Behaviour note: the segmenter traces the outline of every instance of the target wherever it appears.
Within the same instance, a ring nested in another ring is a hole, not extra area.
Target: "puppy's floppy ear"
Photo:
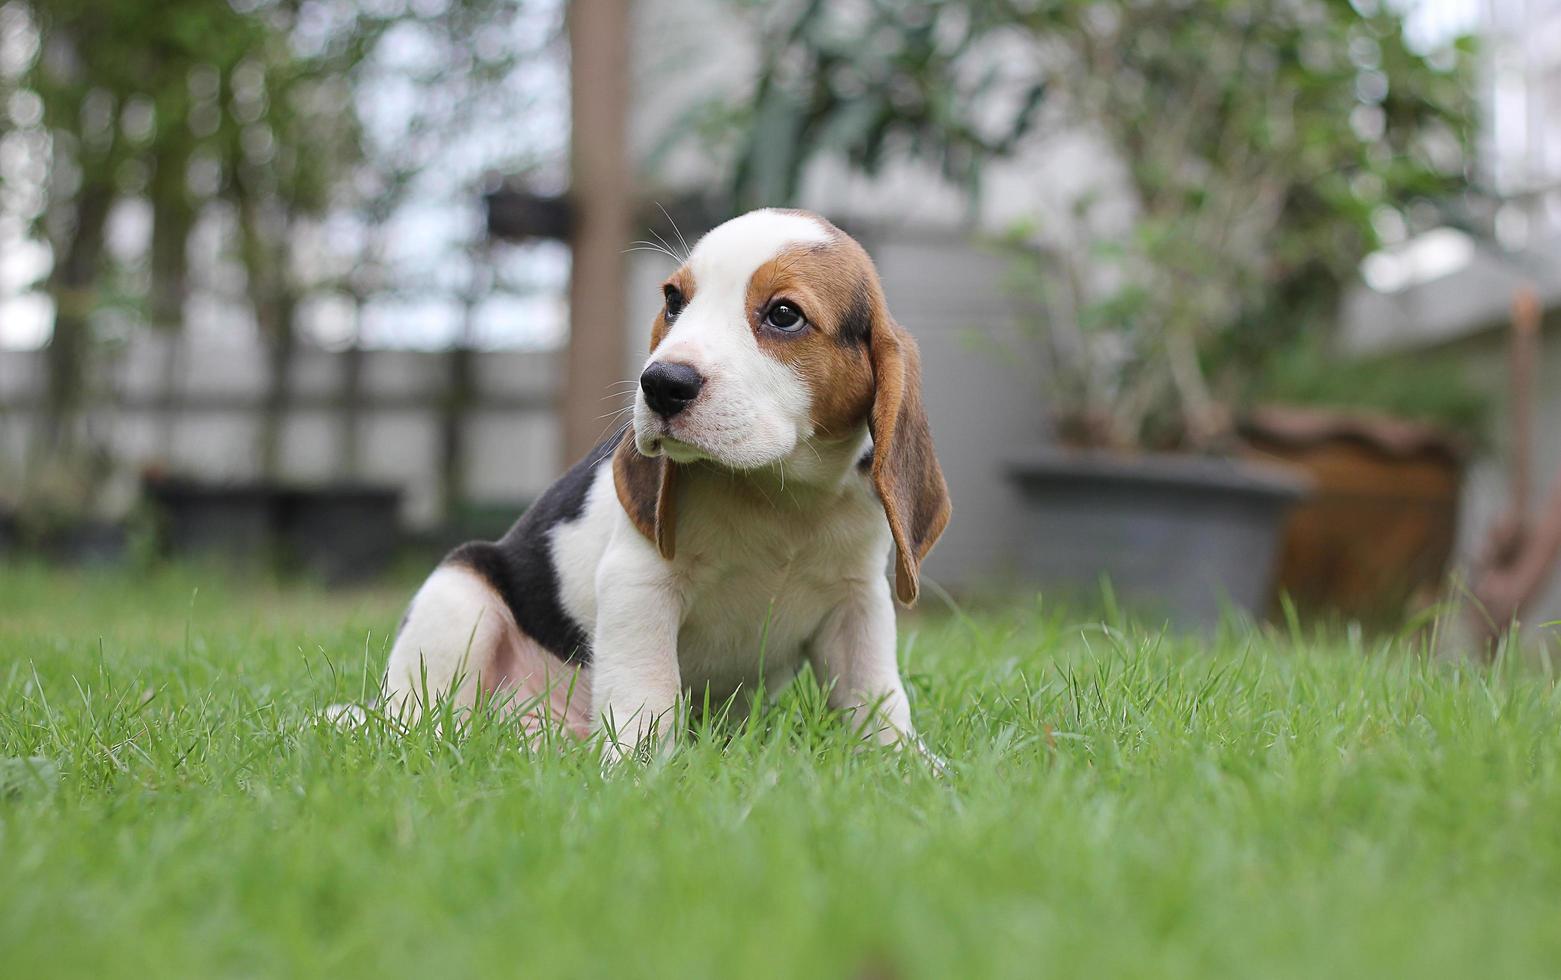
[[[896,596],[904,605],[913,605],[919,593],[919,570],[921,562],[943,531],[951,515],[951,503],[943,474],[936,457],[922,400],[919,350],[914,339],[884,311],[873,318],[869,347],[876,389],[869,423],[874,445],[871,472],[873,482],[882,502],[896,547]]]
[[[638,530],[654,543],[664,559],[671,560],[675,552],[677,465],[664,457],[646,457],[637,449],[632,432],[625,432],[613,454],[612,465],[614,485],[621,505]]]

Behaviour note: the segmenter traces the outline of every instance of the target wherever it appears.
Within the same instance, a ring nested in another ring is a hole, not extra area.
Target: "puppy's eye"
[[[685,306],[685,300],[683,295],[676,287],[669,284],[664,287],[665,303],[665,320],[670,321],[676,318]]]
[[[767,311],[764,318],[764,325],[786,333],[794,333],[800,331],[806,324],[806,320],[799,308],[788,302],[783,301],[773,304]]]

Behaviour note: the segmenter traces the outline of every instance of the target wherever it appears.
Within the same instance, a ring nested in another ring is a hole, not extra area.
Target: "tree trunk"
[[[238,217],[242,259],[246,274],[246,289],[258,331],[265,348],[267,377],[257,449],[261,478],[271,480],[281,475],[281,445],[290,397],[290,370],[296,346],[294,325],[297,299],[286,276],[286,248],[292,222],[284,215],[271,216],[276,220],[267,221],[251,184],[254,176],[241,167],[235,176],[233,192]]]
[[[448,355],[449,370],[440,421],[440,502],[444,520],[450,521],[466,501],[465,460],[465,422],[472,399],[474,380],[473,371],[476,297],[469,294],[463,298],[463,316],[461,334]]]
[[[195,216],[186,185],[186,173],[190,157],[189,146],[173,147],[158,159],[151,186],[152,205],[154,210],[151,252],[150,318],[153,328],[164,344],[162,422],[159,433],[160,455],[165,462],[173,457],[182,396],[180,376],[184,307],[188,294],[188,243]]]
[[[259,447],[260,468],[263,478],[270,480],[279,479],[282,469],[282,440],[291,393],[290,370],[296,346],[293,324],[296,302],[284,287],[269,296],[255,297],[256,314],[267,349],[267,387],[265,395]]]
[[[62,256],[49,277],[48,290],[55,304],[53,333],[45,353],[46,389],[34,453],[59,457],[73,449],[77,417],[84,404],[90,341],[90,316],[96,301],[95,288],[103,251],[105,223],[113,200],[113,190],[105,184],[86,183],[77,194],[74,225]]]
[[[632,236],[633,189],[626,134],[629,75],[630,0],[576,0],[568,5],[567,21],[571,55],[571,195],[574,217],[570,295],[570,332],[561,405],[564,466],[583,456],[596,444],[604,430],[604,397],[621,377],[626,362],[624,282],[626,267],[624,252]]]
[[[341,403],[339,407],[337,441],[338,457],[349,481],[358,481],[362,475],[359,430],[361,413],[363,354],[361,328],[364,296],[353,294],[354,325],[350,344],[342,353],[342,378]]]

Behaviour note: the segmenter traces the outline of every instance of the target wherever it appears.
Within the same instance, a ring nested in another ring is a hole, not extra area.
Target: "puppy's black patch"
[[[872,315],[872,306],[867,286],[859,282],[853,291],[852,299],[843,316],[835,340],[842,346],[853,346],[866,345],[870,339]]]
[[[568,663],[589,664],[591,659],[590,641],[583,625],[568,615],[559,594],[559,584],[551,551],[551,530],[560,524],[577,520],[583,512],[586,498],[599,466],[609,465],[612,454],[623,434],[619,431],[608,438],[552,485],[497,542],[473,542],[461,545],[447,556],[444,563],[465,566],[485,578],[505,601],[521,630],[551,653]]]

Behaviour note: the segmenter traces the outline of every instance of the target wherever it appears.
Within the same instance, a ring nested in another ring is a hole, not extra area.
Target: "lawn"
[[[1542,655],[1491,668],[1416,656],[1412,642],[1233,627],[1216,637],[1184,638],[1027,609],[954,616],[932,610],[902,625],[902,653],[919,726],[954,769],[945,779],[892,752],[855,752],[806,677],[760,715],[706,725],[671,760],[604,778],[590,750],[519,751],[515,732],[481,718],[463,733],[339,731],[310,724],[322,705],[360,698],[379,673],[404,590],[331,595],[300,587],[252,586],[182,572],[87,574],[11,568],[0,582],[0,977],[370,975],[977,977],[982,976],[1554,976],[1561,971],[1561,697]]]

